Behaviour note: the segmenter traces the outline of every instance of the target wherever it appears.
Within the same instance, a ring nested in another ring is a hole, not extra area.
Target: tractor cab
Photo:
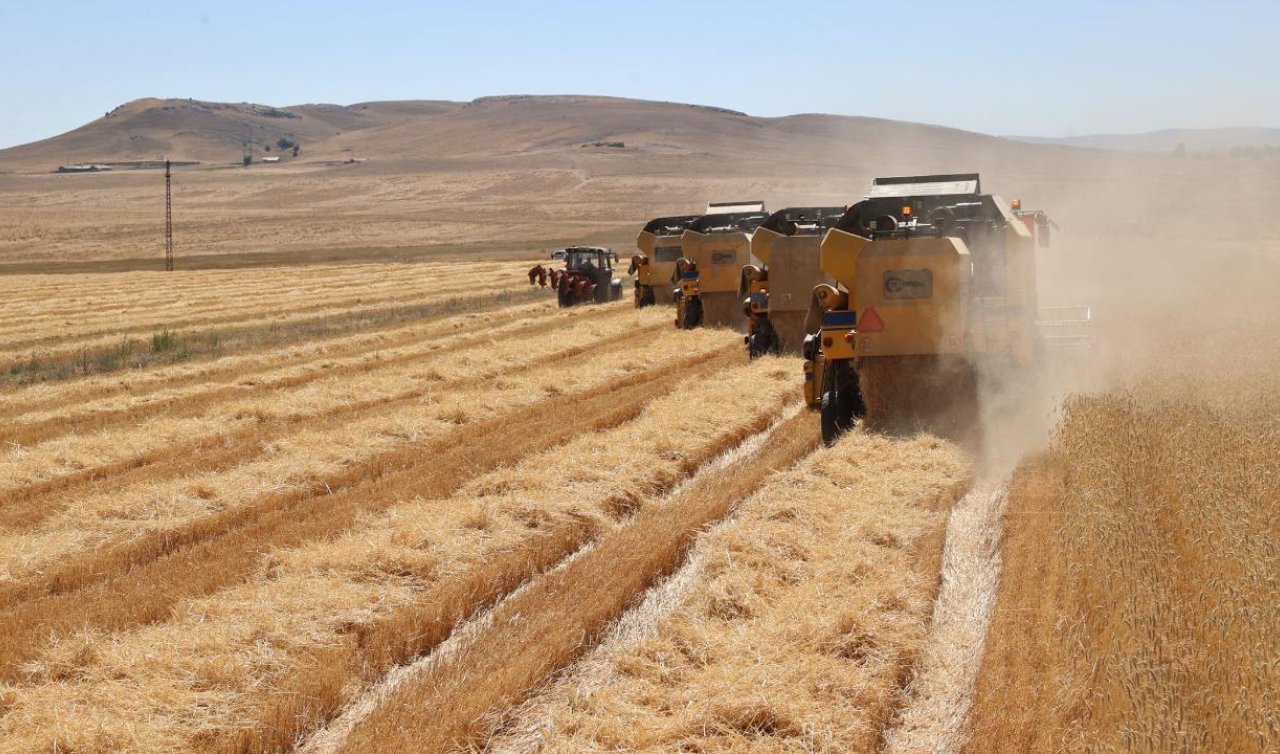
[[[591,273],[602,270],[608,273],[612,273],[612,264],[617,255],[609,249],[602,247],[570,247],[565,249],[566,271],[580,271]]]
[[[564,249],[565,269],[551,269],[538,265],[528,271],[530,285],[550,286],[556,290],[559,305],[565,307],[583,303],[604,303],[618,299],[621,295],[621,280],[613,277],[614,264],[618,257],[610,248],[589,246],[573,246]]]

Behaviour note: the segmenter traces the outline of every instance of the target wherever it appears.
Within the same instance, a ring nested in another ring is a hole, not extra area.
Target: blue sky
[[[310,102],[350,103],[381,99],[469,99],[490,94],[527,93],[603,94],[719,105],[761,115],[815,112],[867,115],[947,125],[990,133],[1052,136],[1141,131],[1170,127],[1280,126],[1280,48],[1272,38],[1280,28],[1280,3],[1273,0],[1069,2],[811,2],[807,0],[712,2],[340,2],[19,2],[0,0],[0,147],[51,136],[82,124],[125,101],[152,96],[289,105]]]

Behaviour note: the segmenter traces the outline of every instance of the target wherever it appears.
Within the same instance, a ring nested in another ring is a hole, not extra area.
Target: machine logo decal
[[[932,297],[933,289],[932,269],[918,269],[892,270],[884,272],[883,281],[883,291],[886,299],[920,299]]]
[[[731,263],[735,261],[737,257],[736,251],[732,250],[727,250],[723,251],[713,251],[711,260],[712,264],[722,264]]]

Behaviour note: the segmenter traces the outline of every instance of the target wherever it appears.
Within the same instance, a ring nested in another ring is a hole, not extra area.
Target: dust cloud
[[[1229,408],[1242,389],[1273,389],[1280,365],[1280,228],[1267,213],[1280,205],[1280,154],[1258,159],[1226,155],[1190,156],[1087,153],[1088,170],[1064,162],[1056,181],[1049,163],[1022,172],[1005,165],[984,175],[984,190],[1022,198],[1026,207],[1046,210],[1057,224],[1051,246],[1037,252],[1039,305],[1043,307],[1087,305],[1093,317],[1087,331],[1093,346],[1046,347],[1035,371],[1012,374],[986,367],[979,380],[983,464],[992,475],[1011,469],[1022,458],[1047,446],[1063,400],[1072,393],[1125,390],[1159,383],[1173,397],[1193,396]]]

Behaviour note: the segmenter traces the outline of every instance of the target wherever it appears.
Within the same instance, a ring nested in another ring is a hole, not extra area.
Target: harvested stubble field
[[[727,517],[739,502],[804,484],[806,467],[843,465],[833,451],[815,452],[816,420],[798,409],[797,363],[773,358],[747,364],[736,335],[722,331],[673,332],[667,311],[635,311],[628,304],[560,310],[546,292],[525,293],[524,264],[463,261],[200,272],[8,277],[0,281],[8,298],[0,348],[8,362],[0,403],[0,751],[286,751],[296,746],[401,747],[403,721],[441,716],[434,743],[417,737],[407,748],[438,750],[483,743],[503,716],[601,640],[609,626],[665,575],[681,567],[701,528]],[[943,511],[968,472],[958,450],[938,440],[873,440],[904,476],[853,506],[863,513],[831,519],[850,544],[892,554],[883,576],[856,568],[839,578],[883,586],[871,622],[919,614],[929,605]],[[911,640],[895,641],[868,676],[868,694],[888,700],[908,665]],[[797,496],[774,524],[793,530],[770,545],[803,554],[800,518],[822,512]],[[355,712],[385,690],[396,666],[432,661],[436,674],[402,684],[356,723]],[[495,628],[446,665],[438,648],[460,642],[485,621]],[[933,458],[938,471],[917,484],[907,480],[907,452]],[[896,491],[905,495],[901,516],[866,508]],[[830,494],[833,481],[817,474],[808,495]],[[849,616],[813,635],[854,630]],[[104,348],[118,348],[125,358],[96,360]],[[822,570],[832,565],[833,550],[814,560]],[[778,586],[802,583],[778,571]]]
[[[0,332],[10,365],[0,399],[0,752],[231,752],[944,751],[991,751],[1221,750],[1271,752],[1276,740],[1276,646],[1277,408],[1274,359],[1218,360],[1212,373],[1142,371],[1142,378],[1071,399],[1049,450],[1013,473],[1002,549],[996,510],[978,544],[1005,554],[985,656],[982,621],[970,621],[964,599],[940,620],[958,517],[955,504],[986,470],[968,447],[925,434],[851,433],[832,448],[817,448],[817,417],[799,409],[799,363],[772,357],[748,363],[735,332],[673,330],[669,310],[633,310],[628,303],[560,310],[546,291],[528,292],[524,263],[444,261],[185,273],[5,277],[15,316]],[[959,621],[974,670],[948,674],[943,621]],[[95,362],[82,354],[131,341],[130,358]],[[1251,329],[1235,352],[1280,350]]]

